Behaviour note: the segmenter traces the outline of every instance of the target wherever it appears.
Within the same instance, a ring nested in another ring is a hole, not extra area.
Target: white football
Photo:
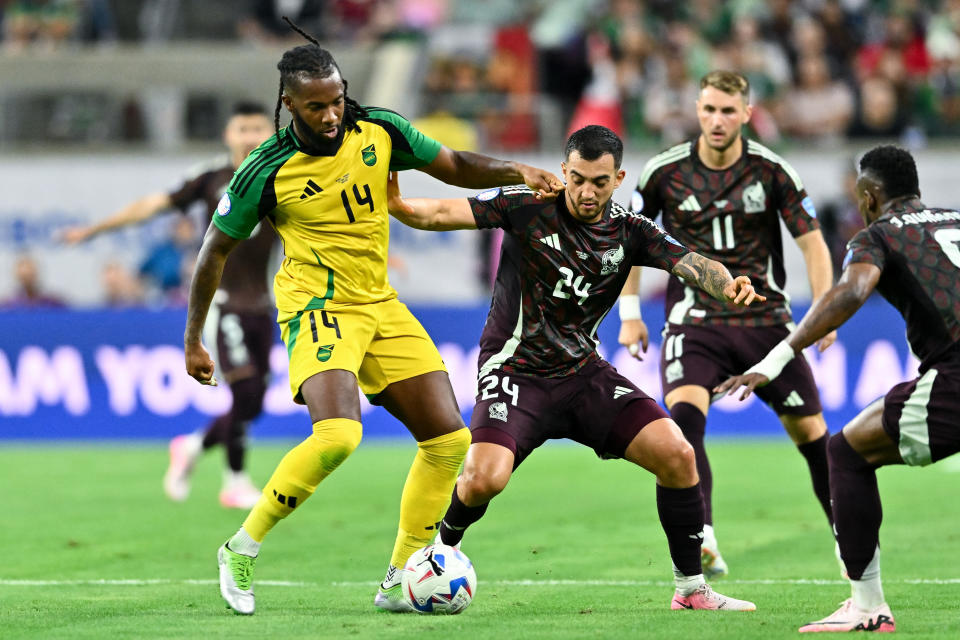
[[[470,604],[476,591],[477,580],[475,571],[469,558],[460,550],[438,543],[419,549],[407,561],[401,576],[403,593],[414,609],[421,613],[458,614]]]

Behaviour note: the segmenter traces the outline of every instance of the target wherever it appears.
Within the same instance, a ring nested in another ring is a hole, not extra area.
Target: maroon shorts
[[[960,348],[955,348],[952,352],[933,365],[916,379],[896,385],[885,395],[882,422],[884,430],[898,446],[902,457],[907,464],[919,466],[930,464],[960,451]]]
[[[784,326],[759,327],[680,325],[668,323],[664,329],[660,365],[662,390],[664,397],[673,389],[686,385],[695,385],[711,390],[730,376],[741,374],[764,357],[778,343],[788,336],[789,330]],[[808,363],[802,354],[790,361],[779,376],[768,385],[756,389],[755,393],[779,415],[787,414],[801,416],[815,415],[822,411],[818,390]]]
[[[472,414],[470,426],[473,442],[490,442],[510,448],[515,456],[514,469],[535,449],[549,439],[567,438],[591,448],[602,458],[621,458],[630,443],[643,427],[654,420],[669,417],[657,403],[605,361],[599,360],[584,367],[574,375],[552,378],[504,372],[497,370],[479,380],[477,402]]]
[[[270,373],[270,352],[275,341],[276,325],[272,313],[235,310],[212,303],[204,332],[205,343],[211,347],[218,372],[229,383],[248,377],[264,377]]]

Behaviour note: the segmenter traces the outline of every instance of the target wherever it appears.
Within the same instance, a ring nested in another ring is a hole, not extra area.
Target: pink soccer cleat
[[[754,603],[729,597],[715,592],[710,586],[704,583],[699,586],[694,592],[685,596],[676,591],[671,602],[671,610],[687,609],[738,611],[755,611],[756,607]]]
[[[188,497],[190,489],[190,478],[194,465],[202,450],[202,441],[196,434],[186,434],[175,437],[171,441],[169,447],[170,462],[163,480],[163,485],[166,495],[173,501],[182,502]]]
[[[811,632],[843,632],[858,631],[895,632],[895,621],[888,605],[884,603],[872,611],[863,611],[854,605],[852,597],[843,602],[838,610],[824,619],[806,624],[799,629],[800,633]]]
[[[261,495],[261,491],[254,486],[249,476],[245,473],[240,472],[230,474],[223,487],[219,495],[219,500],[222,506],[227,508],[252,509],[260,499]]]

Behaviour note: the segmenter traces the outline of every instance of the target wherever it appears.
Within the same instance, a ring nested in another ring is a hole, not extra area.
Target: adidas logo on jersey
[[[633,392],[633,389],[625,387],[620,386],[616,386],[614,390],[613,396],[614,400]]]
[[[538,239],[540,242],[552,248],[557,250],[561,250],[558,234],[555,233],[543,238]]]
[[[304,189],[302,194],[300,195],[300,199],[305,199],[318,193],[324,190],[311,179],[308,178],[307,185]]]
[[[678,206],[678,210],[685,211],[701,211],[701,207],[696,197],[692,193]]]
[[[797,391],[793,390],[787,397],[783,402],[783,406],[788,407],[796,407],[803,406],[804,402]]]

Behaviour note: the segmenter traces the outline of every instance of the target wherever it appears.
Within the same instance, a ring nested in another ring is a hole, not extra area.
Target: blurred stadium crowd
[[[711,68],[733,68],[745,72],[752,81],[757,108],[753,133],[771,145],[783,139],[816,142],[865,137],[904,138],[914,146],[929,137],[960,133],[960,0],[945,0],[549,0],[0,0],[4,55],[28,55],[31,50],[130,43],[209,41],[286,45],[300,42],[279,17],[286,14],[330,44],[332,50],[399,40],[421,44],[426,56],[420,115],[430,115],[454,140],[493,149],[520,150],[537,149],[552,132],[542,132],[543,109],[575,128],[584,121],[601,122],[622,133],[635,148],[668,144],[697,132],[692,105],[700,76]],[[136,127],[125,134],[137,138]]]

